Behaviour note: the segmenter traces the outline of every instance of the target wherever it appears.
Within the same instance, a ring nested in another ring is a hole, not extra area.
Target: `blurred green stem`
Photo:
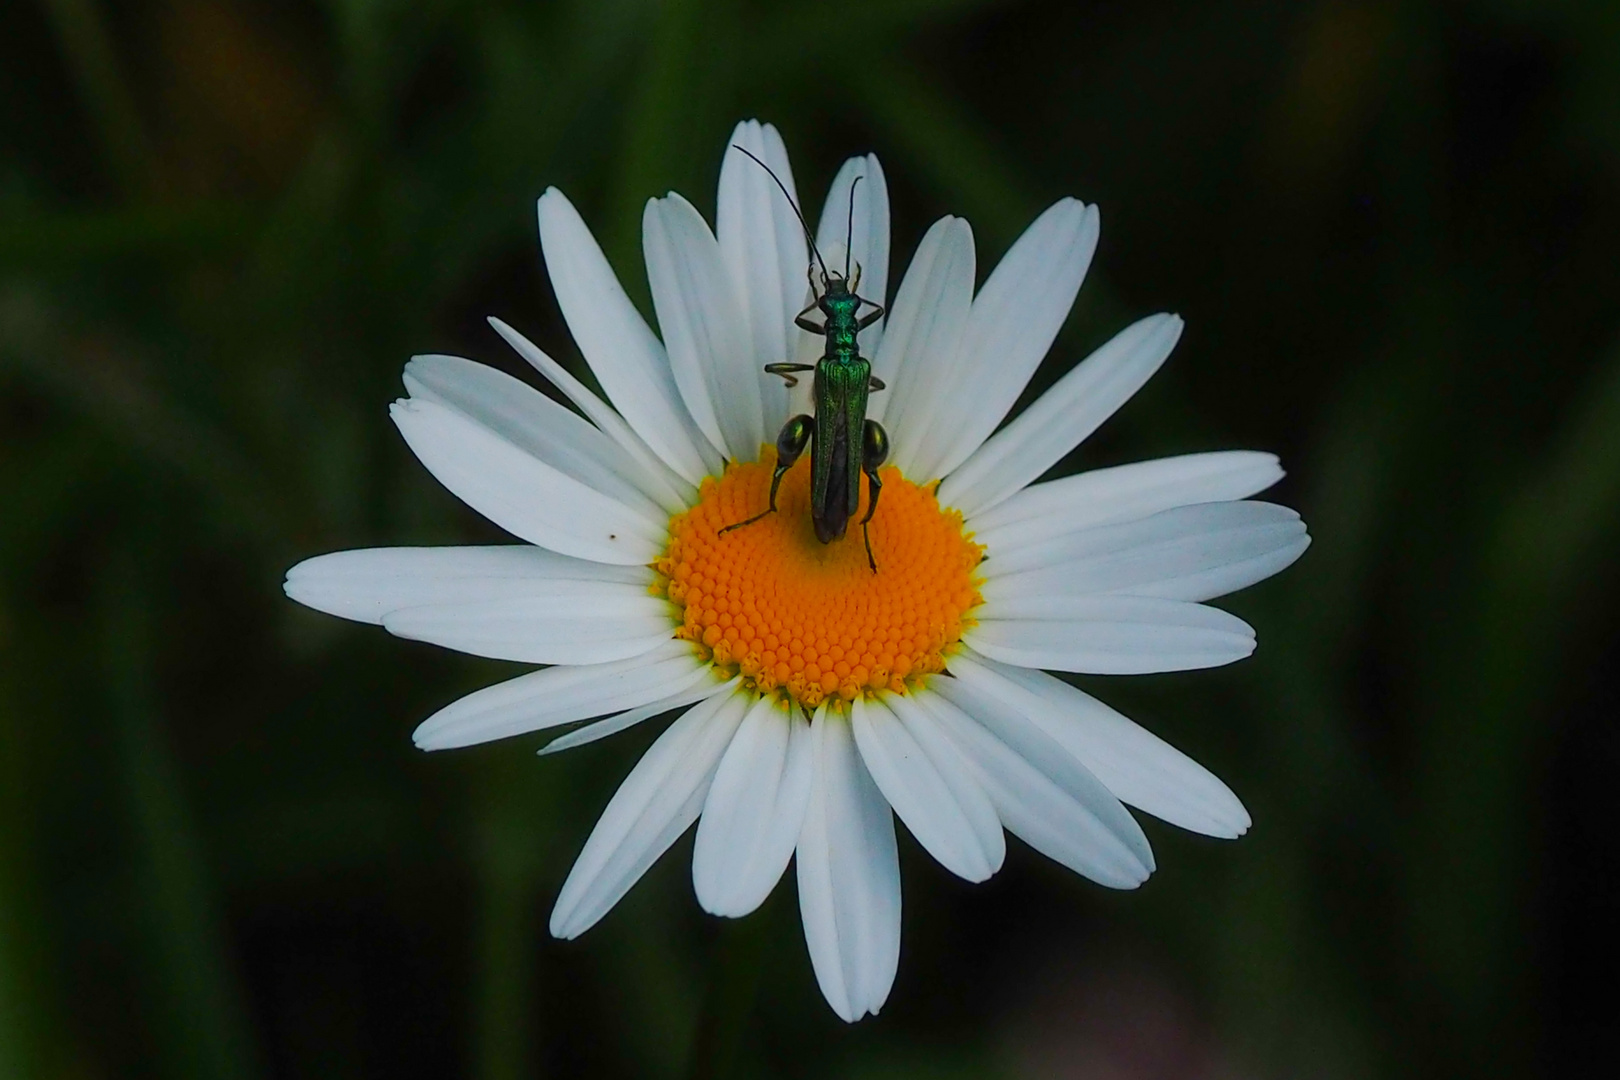
[[[702,0],[665,0],[650,12],[654,23],[647,33],[648,46],[627,118],[623,155],[617,173],[605,246],[611,262],[621,270],[621,280],[636,300],[648,300],[643,274],[626,272],[639,264],[642,210],[649,196],[665,189],[692,192],[714,189],[713,145],[727,132],[735,87],[737,52],[735,0],[707,3]]]
[[[754,999],[759,988],[774,904],[769,900],[762,909],[740,920],[726,920],[721,923],[713,948],[709,983],[692,1044],[687,1074],[688,1080],[723,1080],[736,1074],[739,1053]]]
[[[133,97],[120,69],[105,22],[95,0],[42,0],[42,7],[59,42],[65,60],[100,139],[109,169],[127,193],[139,193],[152,189],[157,178],[154,157]]]
[[[996,148],[993,133],[972,119],[947,89],[933,83],[902,54],[873,52],[866,63],[845,65],[846,87],[850,94],[860,94],[887,136],[911,160],[918,172],[932,179],[938,191],[961,202],[973,218],[976,234],[996,246],[1008,244],[1023,231],[1042,207],[1022,173],[1008,163],[1010,156]],[[881,81],[866,77],[873,69],[885,72]]]
[[[160,1075],[209,1080],[254,1076],[260,1073],[205,861],[183,798],[179,771],[164,738],[153,698],[153,599],[144,587],[148,570],[129,548],[118,548],[108,560],[102,585],[102,651],[115,732],[127,782],[128,820],[132,826],[134,898],[143,918],[146,972],[150,973],[163,1068]]]
[[[43,995],[36,958],[41,952],[38,904],[39,888],[33,880],[34,861],[32,857],[33,795],[27,781],[25,733],[20,723],[11,688],[12,656],[5,639],[9,628],[5,600],[0,596],[0,744],[6,748],[0,754],[0,1077],[23,1079],[46,1076]]]
[[[539,864],[531,821],[518,820],[512,809],[528,810],[531,799],[499,797],[511,791],[507,785],[499,785],[481,825],[478,966],[476,997],[476,1075],[482,1080],[519,1080],[537,1075],[534,1067],[535,1025],[535,900]]]
[[[1525,916],[1530,887],[1541,876],[1534,845],[1542,830],[1536,800],[1558,731],[1551,723],[1571,610],[1587,600],[1580,587],[1601,573],[1620,527],[1620,359],[1618,346],[1575,405],[1545,466],[1501,511],[1486,542],[1471,608],[1457,613],[1455,624],[1462,646],[1448,653],[1429,686],[1431,723],[1421,730],[1419,765],[1424,796],[1412,823],[1414,850],[1408,881],[1414,953],[1444,989],[1462,1033],[1482,1042],[1476,1075],[1516,1075],[1526,1067],[1538,1022],[1530,980],[1532,927]]]

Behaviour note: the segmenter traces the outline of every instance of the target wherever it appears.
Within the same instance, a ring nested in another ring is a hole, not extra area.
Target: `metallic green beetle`
[[[851,184],[849,234],[844,273],[829,272],[801,212],[776,174],[747,149],[733,146],[765,169],[783,192],[800,221],[814,256],[808,272],[814,300],[795,317],[796,326],[825,338],[824,353],[816,364],[772,363],[763,370],[781,376],[790,387],[797,385],[796,372],[813,371],[814,416],[801,414],[788,419],[776,438],[777,463],[773,474],[768,508],[755,516],[721,529],[722,534],[751,524],[776,511],[777,494],[782,477],[809,444],[811,452],[811,515],[818,539],[825,544],[841,538],[858,503],[860,474],[867,476],[869,501],[861,524],[869,566],[877,572],[867,527],[876,510],[882,485],[877,472],[889,455],[888,436],[879,423],[865,416],[869,393],[884,389],[884,383],[871,374],[871,362],[860,355],[857,335],[884,315],[884,307],[857,294],[861,270],[857,263],[852,279],[848,259],[852,234],[854,193],[861,176]],[[818,326],[809,316],[819,310],[823,322]],[[819,290],[815,277],[818,264],[821,272]]]

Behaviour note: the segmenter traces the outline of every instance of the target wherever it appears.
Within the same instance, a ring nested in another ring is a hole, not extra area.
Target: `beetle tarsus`
[[[766,510],[743,521],[723,527],[717,532],[717,537],[752,524],[775,512],[778,508],[773,504]]]

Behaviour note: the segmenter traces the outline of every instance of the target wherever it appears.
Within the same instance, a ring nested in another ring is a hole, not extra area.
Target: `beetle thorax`
[[[856,312],[861,302],[860,298],[849,292],[840,279],[833,279],[826,294],[821,297],[818,304],[825,321],[826,355],[833,356],[841,352],[853,354],[858,330]]]

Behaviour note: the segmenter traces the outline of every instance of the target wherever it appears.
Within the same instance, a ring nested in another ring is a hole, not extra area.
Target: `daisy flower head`
[[[847,1022],[880,1010],[898,969],[901,901],[894,817],[946,868],[973,882],[994,875],[1005,857],[1004,830],[1102,886],[1134,888],[1155,868],[1149,843],[1126,805],[1207,836],[1237,837],[1251,819],[1224,783],[1174,748],[1047,670],[1092,674],[1166,672],[1222,665],[1248,656],[1256,641],[1248,624],[1204,602],[1280,572],[1310,541],[1296,512],[1249,498],[1282,477],[1275,456],[1251,452],[1199,453],[1034,482],[1118,409],[1164,362],[1183,329],[1176,315],[1154,315],[1125,328],[1009,422],[1006,417],[1063,325],[1098,243],[1097,208],[1066,198],[1038,217],[975,292],[974,236],[965,220],[946,216],[927,231],[890,302],[888,189],[874,155],[849,159],[831,184],[814,241],[827,266],[859,267],[848,284],[887,312],[858,332],[858,351],[874,379],[865,414],[888,434],[879,501],[862,538],[857,527],[824,542],[812,517],[814,446],[781,475],[775,513],[767,513],[783,422],[811,411],[809,379],[792,389],[764,365],[813,362],[832,346],[794,321],[830,280],[805,277],[811,259],[784,144],[774,127],[745,121],[731,137],[780,179],[736,151],[723,155],[715,230],[678,194],[648,201],[643,218],[645,260],[660,334],[635,309],[573,204],[553,188],[538,200],[541,246],[563,317],[605,396],[599,396],[507,324],[491,324],[577,411],[490,367],[446,355],[413,358],[391,416],[411,449],[445,488],[522,542],[498,546],[356,550],[309,559],[288,572],[286,592],[306,606],[476,655],[547,666],[449,703],[416,729],[417,746],[441,750],[593,720],[551,742],[542,753],[580,745],[679,709],[609,801],[558,896],[549,928],[568,939],[594,926],[694,821],[692,876],[703,909],[734,918],[756,909],[793,863],[808,950],[826,1001]],[[864,446],[845,418],[817,416],[826,455]],[[865,517],[875,488],[863,486],[844,508],[851,526]]]

